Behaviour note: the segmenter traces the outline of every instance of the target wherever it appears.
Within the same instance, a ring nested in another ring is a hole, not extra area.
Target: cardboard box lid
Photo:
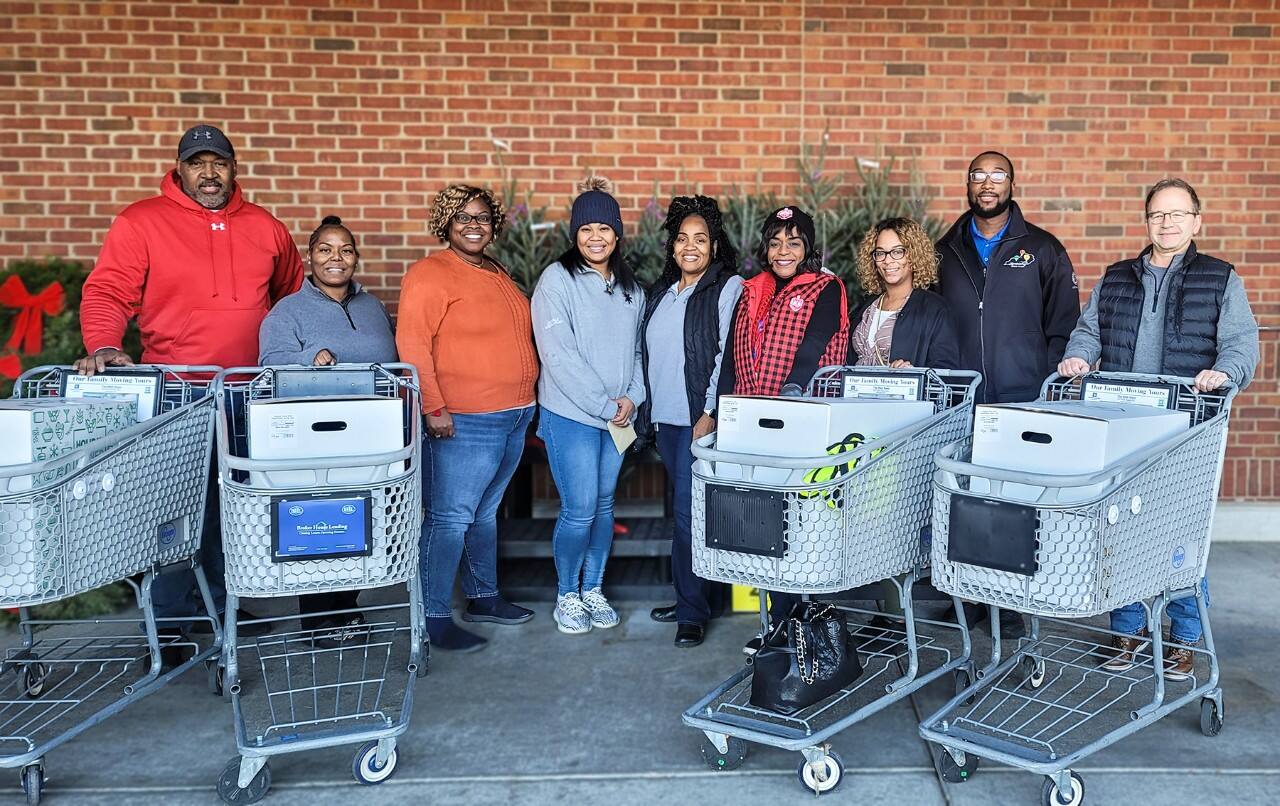
[[[1187,418],[1186,412],[1132,404],[1122,404],[1107,402],[1067,401],[1039,401],[1018,403],[978,404],[977,410],[1002,410],[1031,412],[1101,422],[1108,422],[1131,419],[1163,418],[1173,416]]]

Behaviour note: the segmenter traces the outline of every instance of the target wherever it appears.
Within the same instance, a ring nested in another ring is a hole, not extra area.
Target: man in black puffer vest
[[[1259,359],[1258,330],[1242,282],[1231,264],[1197,252],[1193,239],[1202,225],[1200,201],[1194,189],[1182,179],[1165,179],[1155,184],[1146,195],[1145,216],[1150,244],[1139,256],[1112,264],[1094,289],[1067,346],[1057,372],[1068,377],[1086,373],[1098,361],[1102,370],[1192,377],[1197,391],[1213,392],[1228,381],[1243,389],[1251,380]],[[1165,678],[1184,681],[1192,674],[1194,654],[1187,647],[1198,644],[1203,631],[1194,597],[1172,601],[1166,609],[1170,617],[1170,638],[1165,651]],[[1131,637],[1113,636],[1114,653],[1102,663],[1105,670],[1123,673],[1137,663],[1136,657],[1149,643],[1144,610],[1137,602],[1111,613],[1111,629]],[[1208,604],[1207,580],[1202,583]]]

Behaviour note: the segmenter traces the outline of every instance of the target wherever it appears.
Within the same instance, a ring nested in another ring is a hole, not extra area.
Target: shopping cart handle
[[[1188,392],[1194,394],[1222,394],[1224,398],[1221,408],[1225,411],[1229,409],[1231,404],[1239,390],[1236,384],[1229,380],[1213,392],[1203,393],[1194,390],[1194,378],[1166,375],[1096,371],[1092,371],[1083,375],[1075,376],[1063,376],[1053,372],[1043,381],[1039,397],[1040,402],[1049,399],[1050,388],[1060,384],[1069,384],[1087,379],[1122,384],[1132,383],[1151,384],[1172,384],[1185,387]]]

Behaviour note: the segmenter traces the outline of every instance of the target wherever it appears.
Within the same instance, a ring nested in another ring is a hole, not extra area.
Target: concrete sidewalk
[[[702,648],[680,651],[671,646],[672,627],[649,621],[648,606],[627,605],[620,628],[572,638],[555,632],[547,604],[539,604],[536,620],[521,627],[479,626],[493,644],[482,653],[465,656],[435,655],[430,676],[418,682],[413,724],[401,743],[399,768],[392,779],[379,787],[356,787],[350,773],[353,747],[286,756],[272,760],[273,786],[266,804],[428,803],[437,804],[540,804],[608,801],[611,806],[665,803],[800,802],[811,798],[795,779],[799,755],[753,745],[748,761],[734,773],[711,773],[699,758],[699,734],[681,725],[680,713],[740,665],[740,645],[756,630],[753,616],[737,616],[717,621]],[[1218,738],[1204,738],[1198,730],[1198,710],[1192,705],[1086,761],[1079,769],[1086,782],[1088,804],[1147,803],[1275,804],[1280,786],[1277,736],[1280,732],[1280,641],[1275,581],[1280,578],[1280,546],[1273,544],[1215,545],[1211,569],[1214,628],[1222,658],[1227,722]],[[46,801],[55,804],[217,804],[213,782],[235,752],[230,706],[209,694],[202,673],[193,672],[46,758]],[[939,707],[951,686],[940,680],[910,701],[903,701],[834,738],[833,746],[846,762],[846,779],[834,796],[840,802],[927,804],[1038,804],[1042,777],[987,764],[965,785],[940,784],[934,773],[928,749],[915,732],[919,717]],[[15,771],[0,771],[4,787],[0,802],[22,802]],[[986,652],[986,633],[978,632],[978,653]]]

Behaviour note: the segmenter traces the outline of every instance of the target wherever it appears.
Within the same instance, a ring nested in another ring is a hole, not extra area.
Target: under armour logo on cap
[[[182,162],[200,153],[210,152],[227,159],[235,159],[234,149],[226,135],[216,127],[204,124],[200,124],[187,130],[180,140],[177,159]]]

